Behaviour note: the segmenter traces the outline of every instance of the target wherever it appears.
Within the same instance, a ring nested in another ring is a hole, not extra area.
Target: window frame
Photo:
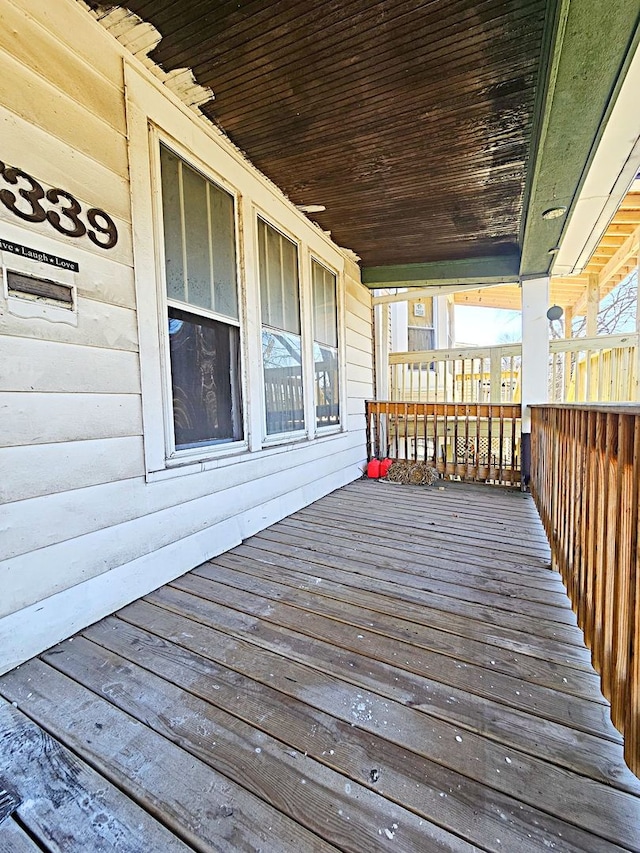
[[[342,431],[348,432],[348,424],[354,422],[347,405],[347,347],[345,290],[351,258],[302,213],[213,126],[207,124],[146,71],[125,57],[123,62],[129,169],[128,182],[122,179],[121,191],[130,199],[132,228],[123,230],[119,273],[129,281],[136,299],[130,306],[138,331],[138,349],[131,348],[128,369],[139,372],[142,425],[139,444],[141,475],[151,484],[277,456],[305,443],[329,441],[327,453],[337,436],[316,434],[310,313],[310,252],[324,265],[338,272]],[[186,163],[232,195],[234,203],[240,334],[242,409],[244,440],[238,445],[227,443],[185,450],[170,459],[167,454],[167,417],[174,418],[167,386],[167,324],[164,246],[160,200],[158,196],[160,140]],[[260,304],[259,304],[256,213],[298,246],[301,326],[306,431],[280,435],[265,444]]]
[[[407,331],[412,330],[416,330],[422,332],[431,332],[432,346],[411,349],[408,341],[408,352],[416,352],[427,351],[436,349],[435,343],[435,325],[429,326],[417,326],[409,323],[407,326]]]
[[[157,311],[159,335],[165,463],[166,467],[215,458],[239,453],[249,448],[246,367],[246,331],[245,290],[242,274],[243,266],[241,260],[241,195],[230,183],[200,160],[194,152],[189,151],[170,135],[150,121],[149,130],[152,193],[153,197],[153,223],[156,253]],[[234,212],[234,237],[238,315],[237,319],[169,297],[167,291],[166,266],[160,149],[162,145],[205,179],[229,194],[233,198]],[[239,329],[239,383],[241,400],[239,413],[242,421],[243,438],[235,441],[220,441],[189,448],[176,448],[168,318],[169,307],[197,316],[206,317]]]
[[[254,204],[253,226],[255,235],[254,247],[255,251],[255,270],[258,298],[260,353],[262,431],[262,447],[267,448],[286,443],[305,441],[313,439],[309,418],[309,370],[307,350],[309,322],[307,300],[305,295],[306,283],[304,257],[306,247],[303,241],[281,225],[266,211]],[[266,325],[262,321],[262,301],[260,275],[259,219],[292,243],[296,248],[298,283],[301,359],[301,367],[303,394],[304,427],[300,429],[280,433],[268,434],[267,427],[266,387],[264,373],[264,363],[262,341],[262,329],[267,329],[276,333],[294,334],[285,330]]]
[[[346,361],[343,349],[343,339],[342,328],[346,329],[344,312],[343,285],[343,278],[337,269],[313,252],[309,252],[309,279],[311,290],[311,318],[311,362],[313,370],[313,391],[314,433],[318,436],[347,431],[344,422],[346,407],[344,396],[344,378],[346,366]],[[313,265],[314,261],[335,277],[336,325],[336,336],[337,340],[336,353],[338,364],[338,393],[339,423],[319,427],[317,423],[317,402],[315,396],[315,360],[313,356],[313,347],[315,343],[315,334],[313,310],[314,306],[313,293]]]

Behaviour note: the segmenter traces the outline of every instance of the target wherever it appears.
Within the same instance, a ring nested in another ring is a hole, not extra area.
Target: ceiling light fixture
[[[560,206],[547,209],[542,214],[542,218],[546,220],[551,220],[559,218],[563,216],[567,211],[566,206]]]
[[[324,205],[318,204],[309,204],[305,205],[296,205],[297,209],[301,212],[306,213],[318,213],[323,212],[327,209]]]
[[[560,251],[560,246],[556,246],[549,249],[548,252],[549,255],[554,255],[559,253]]]

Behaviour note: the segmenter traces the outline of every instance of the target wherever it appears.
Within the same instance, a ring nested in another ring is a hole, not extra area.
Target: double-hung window
[[[293,242],[263,220],[258,218],[259,277],[260,281],[262,332],[262,352],[267,436],[303,431],[305,427],[298,264],[298,248]]]
[[[339,400],[339,384],[337,314],[337,283],[336,276],[316,261],[312,259],[313,321],[315,384],[316,428],[339,425],[340,421]]]
[[[160,156],[169,346],[173,424],[173,448],[178,451],[238,441],[243,438],[240,356],[240,329],[238,299],[234,197],[193,168],[162,144]]]

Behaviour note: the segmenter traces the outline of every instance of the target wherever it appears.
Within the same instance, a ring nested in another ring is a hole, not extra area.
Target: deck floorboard
[[[42,853],[42,847],[34,841],[31,837],[15,819],[10,817],[2,823],[0,830],[0,853]]]
[[[532,500],[516,491],[458,484],[424,488],[358,481],[306,508],[0,678],[0,763],[23,802],[0,827],[0,853],[26,851],[172,850],[342,853],[458,851],[640,851],[640,782],[624,765],[621,745],[559,576],[549,570],[549,553]]]

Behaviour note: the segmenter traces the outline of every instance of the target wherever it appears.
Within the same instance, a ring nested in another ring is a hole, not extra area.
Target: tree
[[[625,332],[634,331],[636,326],[638,273],[637,269],[619,284],[601,301],[597,321],[597,331],[598,335],[615,334],[621,334]],[[573,335],[577,337],[585,335],[586,326],[586,317],[580,317],[573,322]]]

